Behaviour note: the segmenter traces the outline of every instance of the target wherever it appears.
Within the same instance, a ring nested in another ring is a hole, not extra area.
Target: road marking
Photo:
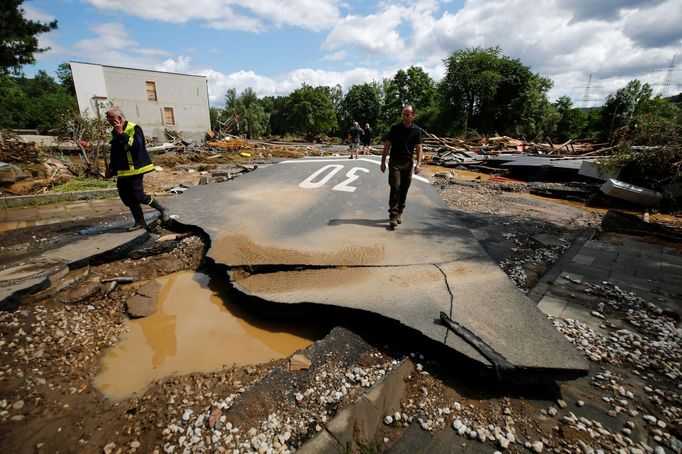
[[[278,164],[290,164],[313,163],[322,163],[333,162],[348,163],[348,158],[327,158],[325,159],[306,159],[292,160],[282,161]],[[380,161],[367,158],[359,158],[353,162],[362,161],[372,163],[380,166]],[[427,183],[430,183],[428,179],[419,175],[412,174],[413,179]]]

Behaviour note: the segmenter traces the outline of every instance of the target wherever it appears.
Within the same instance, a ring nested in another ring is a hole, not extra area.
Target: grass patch
[[[59,193],[79,191],[116,188],[116,184],[114,180],[107,180],[91,178],[77,177],[78,178],[73,178],[62,184],[52,187],[49,192],[54,193]]]

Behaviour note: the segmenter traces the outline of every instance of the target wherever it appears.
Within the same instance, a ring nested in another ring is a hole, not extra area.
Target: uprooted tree
[[[64,113],[60,118],[57,130],[58,136],[61,140],[72,141],[80,148],[82,165],[79,173],[89,176],[103,176],[100,165],[100,157],[106,169],[107,163],[105,149],[108,145],[110,133],[110,127],[104,114],[105,106],[100,105],[96,116],[91,116],[87,108],[82,111],[70,110]]]
[[[669,183],[682,181],[682,121],[680,107],[659,96],[653,96],[651,88],[647,85],[635,80],[607,98],[603,113],[604,123],[609,125],[610,140],[617,144],[610,157],[601,161],[603,167],[608,169],[621,168],[621,178],[631,183],[662,191]]]

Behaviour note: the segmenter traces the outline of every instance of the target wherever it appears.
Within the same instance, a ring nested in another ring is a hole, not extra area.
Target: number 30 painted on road
[[[336,173],[345,166],[341,165],[336,165],[328,165],[321,168],[312,174],[302,182],[298,186],[305,189],[312,189],[319,188],[326,184]],[[350,183],[358,179],[360,177],[355,173],[360,171],[365,173],[369,173],[369,169],[358,167],[354,167],[346,173],[346,180],[334,186],[332,190],[348,192],[354,192],[357,188],[353,186],[349,186]],[[327,170],[329,172],[323,178],[316,182],[314,180]]]

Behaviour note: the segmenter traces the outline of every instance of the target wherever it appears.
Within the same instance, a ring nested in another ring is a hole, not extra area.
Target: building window
[[[166,125],[175,125],[173,108],[168,107],[164,107],[163,111],[164,115],[164,121]]]
[[[146,81],[146,86],[147,96],[149,101],[157,101],[157,97],[156,90],[155,82],[151,81]]]

